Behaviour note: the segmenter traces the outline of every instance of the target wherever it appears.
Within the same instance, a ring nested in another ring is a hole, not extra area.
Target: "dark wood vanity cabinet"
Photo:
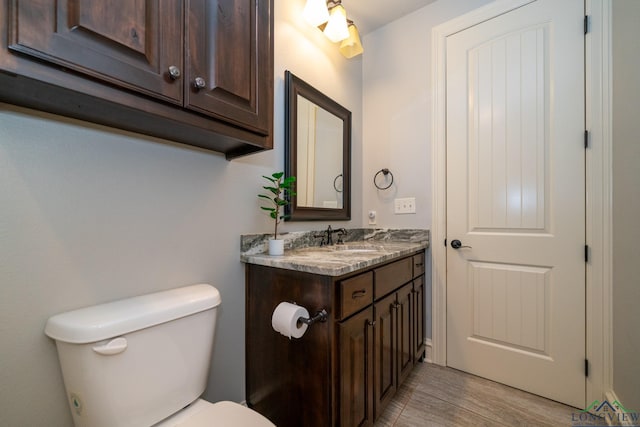
[[[247,264],[246,299],[247,404],[279,426],[371,426],[383,410],[424,352],[424,312],[424,251],[340,277],[333,277],[257,265]],[[330,314],[327,322],[310,325],[303,338],[290,340],[271,329],[271,317],[274,309],[282,301],[294,302],[307,308],[311,315],[324,308]]]
[[[273,79],[272,0],[135,0],[103,2],[87,0],[0,0],[0,41],[0,100],[168,139],[225,153],[228,158],[272,147]]]
[[[341,350],[338,353],[338,386],[339,412],[336,425],[348,427],[372,425],[374,418],[373,383],[374,385],[373,375],[374,347],[373,342],[374,322],[373,309],[369,307],[348,319],[338,323],[338,345]]]
[[[388,295],[375,300],[374,307],[376,326],[374,342],[375,353],[374,358],[375,373],[374,377],[375,389],[374,393],[376,418],[380,415],[399,387],[411,371],[415,362],[414,356],[416,345],[416,325],[424,323],[424,300],[418,300],[414,291],[413,257],[409,257],[374,270],[376,281],[376,289],[393,290]],[[418,311],[418,304],[423,310]],[[380,294],[376,293],[377,299]]]

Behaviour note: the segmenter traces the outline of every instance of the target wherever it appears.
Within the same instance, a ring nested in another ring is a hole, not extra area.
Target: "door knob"
[[[471,246],[466,246],[462,245],[461,241],[457,239],[455,239],[451,241],[451,247],[454,249],[467,248],[471,248]]]

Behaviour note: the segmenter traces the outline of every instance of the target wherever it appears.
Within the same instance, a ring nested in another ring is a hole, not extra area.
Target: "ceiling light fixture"
[[[349,37],[349,33],[346,15],[346,11],[341,4],[338,4],[329,10],[330,18],[324,30],[324,34],[333,42],[336,43]]]
[[[330,17],[326,2],[325,0],[307,0],[306,4],[303,11],[303,16],[307,22],[311,25],[315,27],[319,26],[328,21]]]
[[[351,20],[347,18],[347,14],[340,0],[307,0],[306,4],[303,11],[303,16],[307,22],[323,31],[326,37],[334,43],[341,42],[339,50],[345,57],[350,58],[362,54],[364,50],[360,38],[357,28]]]
[[[352,20],[348,20],[349,37],[342,41],[339,49],[343,56],[349,59],[358,55],[362,54],[364,50],[360,39],[358,31]]]

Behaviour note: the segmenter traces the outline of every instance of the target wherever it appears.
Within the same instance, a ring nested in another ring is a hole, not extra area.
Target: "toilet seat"
[[[234,402],[224,401],[213,403],[206,401],[202,399],[198,399],[188,407],[152,427],[276,427],[269,420],[258,413],[246,407]]]

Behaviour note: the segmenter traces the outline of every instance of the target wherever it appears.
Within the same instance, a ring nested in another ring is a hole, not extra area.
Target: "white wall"
[[[640,299],[640,266],[638,262],[638,244],[640,240],[640,229],[638,222],[640,215],[640,145],[638,141],[640,126],[638,119],[640,92],[640,48],[637,37],[637,25],[640,20],[640,3],[636,0],[616,0],[612,2],[613,22],[613,195],[613,361],[614,379],[613,388],[624,407],[640,412],[640,321],[638,306]]]
[[[239,234],[271,231],[272,225],[259,209],[260,176],[284,168],[284,69],[288,69],[353,111],[354,194],[361,193],[362,110],[361,59],[348,61],[315,30],[297,22],[304,0],[275,0],[275,150],[228,162],[220,155],[130,133],[0,103],[0,426],[71,426],[54,343],[42,333],[47,317],[62,311],[188,284],[207,282],[219,287],[222,297],[211,376],[205,398],[244,401],[244,271],[239,259]],[[285,223],[283,231],[327,227],[324,223]],[[352,208],[355,220],[342,226],[361,226],[361,207],[357,197]]]
[[[364,118],[363,135],[363,223],[367,224],[366,214],[371,210],[377,211],[377,224],[382,227],[403,228],[431,228],[431,93],[431,32],[433,27],[486,4],[490,0],[440,0],[423,8],[365,36],[363,41],[365,48],[363,68],[363,114]],[[416,197],[416,215],[394,215],[394,198]],[[387,190],[377,190],[373,184],[373,176],[383,168],[388,168],[394,174],[394,185]],[[427,307],[431,306],[430,269],[426,272],[427,284]],[[430,337],[431,325],[429,315],[427,321],[427,332]],[[426,252],[430,266],[430,251]]]

